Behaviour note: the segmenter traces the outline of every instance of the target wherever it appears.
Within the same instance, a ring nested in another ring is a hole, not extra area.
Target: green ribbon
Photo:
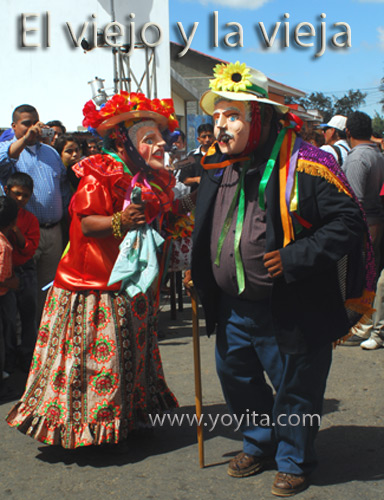
[[[129,174],[132,175],[132,174],[125,162],[114,152],[106,149],[103,146],[102,151],[112,157],[117,161],[120,163],[122,163],[124,172]]]
[[[240,252],[240,243],[244,220],[245,208],[245,193],[244,188],[246,171],[247,172],[251,165],[251,161],[246,161],[242,167],[238,184],[230,206],[225,219],[219,238],[217,252],[214,264],[220,267],[220,261],[223,244],[231,226],[235,210],[238,204],[238,209],[235,232],[234,243],[234,250],[236,274],[239,295],[245,290],[245,274]]]
[[[268,161],[265,168],[259,187],[259,195],[258,199],[259,201],[259,205],[262,210],[265,210],[265,190],[275,165],[276,161],[278,155],[283,141],[288,129],[293,127],[293,125],[289,125],[288,127],[284,127],[280,132],[276,140],[272,150],[271,156]]]
[[[238,205],[238,209],[234,240],[234,250],[236,274],[239,295],[245,290],[245,274],[240,252],[240,242],[243,228],[245,211],[245,192],[244,188],[245,180],[245,176],[252,163],[252,159],[244,163],[242,167],[238,184],[222,228],[219,238],[216,256],[214,264],[220,267],[220,261],[223,245],[232,224],[233,216]],[[270,159],[268,161],[260,183],[258,201],[261,209],[265,211],[265,190],[273,170],[283,141],[288,129],[295,127],[291,124],[281,130],[277,138],[273,147]]]
[[[269,98],[267,90],[254,84],[249,85],[251,86],[247,86],[246,92],[252,91],[255,93],[260,94],[266,98]]]
[[[295,185],[294,192],[296,193],[297,203],[296,202],[297,208],[297,213],[300,217],[299,201],[299,197],[298,180],[298,173],[296,170],[295,175]],[[293,222],[296,234],[300,234],[303,230],[303,226],[298,222],[296,218],[293,217]]]

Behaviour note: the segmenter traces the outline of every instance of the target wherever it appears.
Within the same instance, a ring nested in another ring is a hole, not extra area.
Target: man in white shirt
[[[328,123],[322,126],[325,140],[325,145],[321,147],[321,149],[332,154],[338,162],[340,166],[342,166],[350,149],[350,148],[346,140],[346,136],[345,131],[347,118],[341,115],[334,115]]]

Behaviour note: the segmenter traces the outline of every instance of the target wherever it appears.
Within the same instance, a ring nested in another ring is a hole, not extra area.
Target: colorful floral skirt
[[[32,363],[24,395],[8,414],[7,423],[39,441],[49,444],[59,444],[67,448],[106,443],[116,443],[125,438],[129,432],[151,423],[149,416],[177,407],[177,401],[165,382],[157,341],[156,326],[157,320],[150,294],[138,294],[132,299],[124,293],[95,291],[73,292],[53,287],[50,291],[46,301]]]

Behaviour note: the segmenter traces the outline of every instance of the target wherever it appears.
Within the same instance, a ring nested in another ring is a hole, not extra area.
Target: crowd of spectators
[[[101,142],[88,133],[74,132],[69,134],[62,122],[57,120],[41,122],[36,108],[28,105],[17,106],[13,114],[11,128],[4,131],[0,137],[0,334],[0,384],[18,367],[27,373],[30,366],[46,292],[54,277],[57,266],[67,241],[67,214],[71,197],[77,188],[79,180],[71,168],[82,158],[101,153]],[[365,146],[352,137],[360,134],[355,130],[364,123],[369,128],[371,121],[367,115],[361,113],[349,119],[338,115],[322,126],[303,135],[304,139],[332,154],[340,164],[366,210],[374,204],[379,212],[371,227],[377,260],[377,276],[380,290],[384,281],[382,273],[383,217],[380,193],[384,180],[384,157],[382,153],[382,138],[373,137],[371,128],[363,133]],[[170,141],[165,167],[173,170],[176,179],[175,196],[178,197],[198,189],[202,171],[201,160],[214,142],[213,126],[209,123],[203,123],[196,130],[196,140],[199,146],[188,151],[186,136],[179,128]],[[368,326],[346,345],[357,345],[370,338],[373,328],[371,317]],[[362,344],[362,348],[375,349],[384,344],[384,336],[380,331],[375,333],[372,339]],[[364,159],[370,155],[376,156],[375,180],[372,176],[368,160],[368,167]],[[375,182],[376,188],[367,195],[365,182]],[[373,318],[373,323],[381,325],[380,320],[377,316]],[[348,122],[354,131],[348,132]]]
[[[20,105],[13,111],[11,128],[4,130],[0,137],[0,319],[0,396],[4,386],[3,382],[18,368],[27,373],[30,367],[46,292],[53,279],[67,240],[68,208],[71,197],[78,185],[78,180],[71,167],[83,157],[96,154],[102,150],[99,141],[88,133],[78,133],[68,134],[62,122],[58,120],[41,123],[37,110],[31,105]]]

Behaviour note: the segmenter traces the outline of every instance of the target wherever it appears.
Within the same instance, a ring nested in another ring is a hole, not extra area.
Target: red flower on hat
[[[89,100],[85,105],[83,109],[84,120],[83,121],[83,126],[86,127],[96,128],[101,124],[104,119],[96,109],[96,107],[93,101]]]
[[[132,92],[129,96],[129,103],[131,107],[132,105],[132,109],[138,109],[139,106],[148,106],[149,101],[151,100],[147,99],[143,93],[136,93]]]
[[[96,128],[104,121],[109,118],[133,111],[152,111],[168,118],[168,128],[172,131],[179,125],[174,115],[174,108],[172,99],[149,99],[142,93],[129,93],[126,91],[121,91],[120,93],[113,96],[98,111],[92,100],[87,102],[83,109],[84,118],[83,125],[87,127]]]
[[[179,123],[177,119],[172,115],[168,118],[168,127],[171,132],[173,132],[179,125]]]

